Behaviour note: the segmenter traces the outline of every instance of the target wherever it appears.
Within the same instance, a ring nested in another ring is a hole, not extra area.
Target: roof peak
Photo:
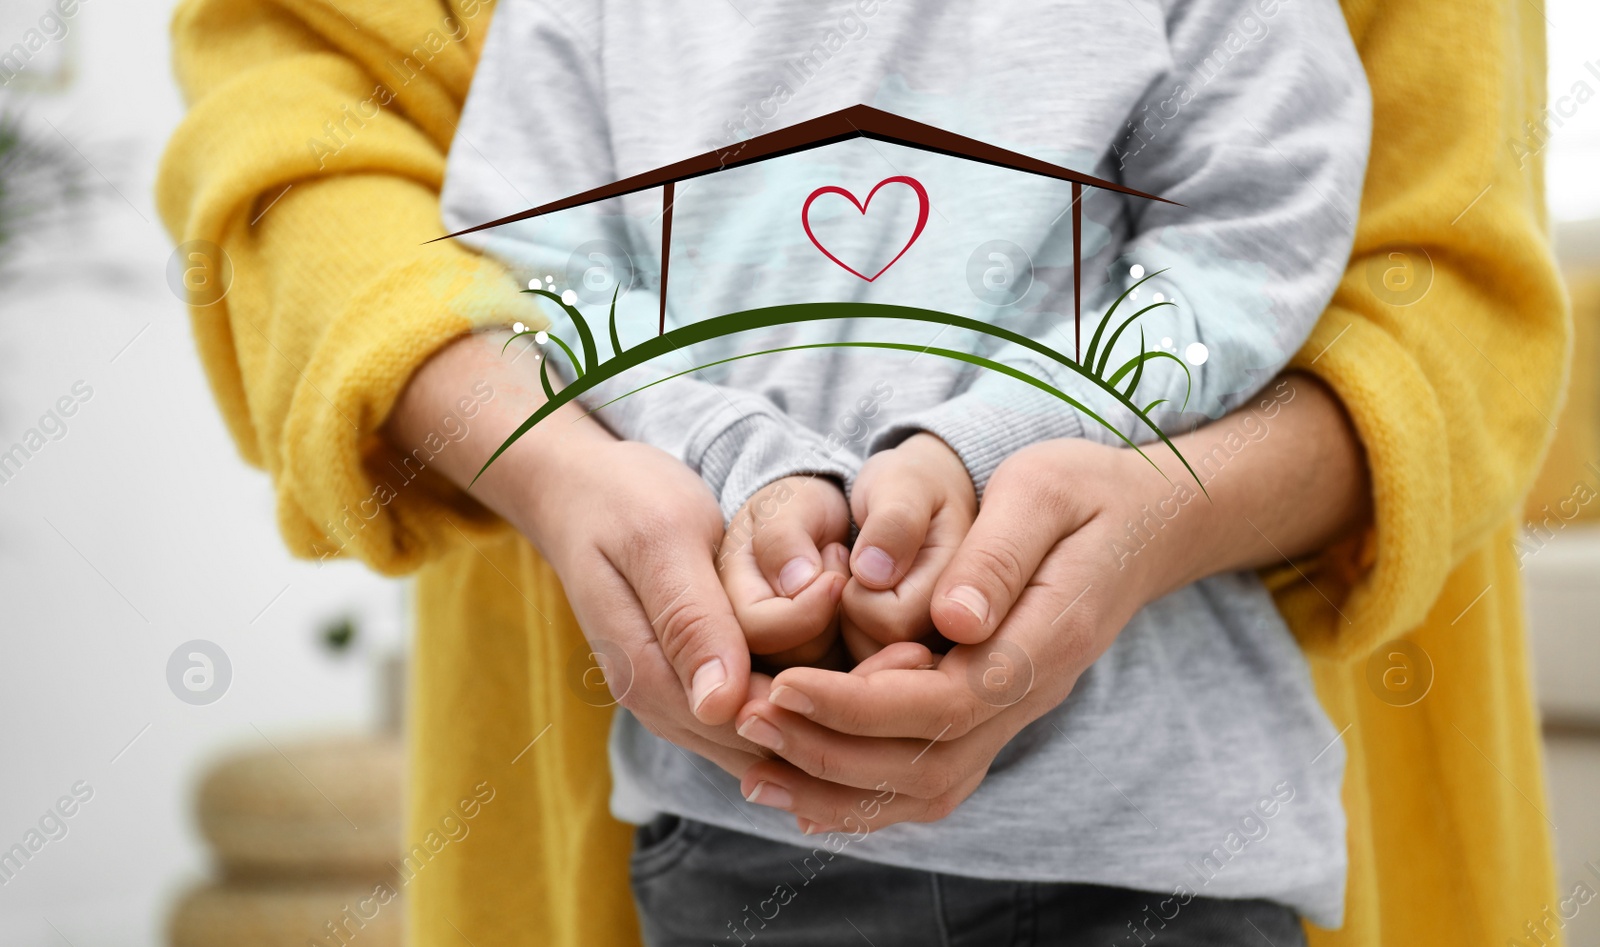
[[[736,144],[714,150],[438,238],[449,239],[644,190],[858,138],[876,140],[1147,199],[1171,203],[1163,198],[1002,148],[860,103],[757,136]]]

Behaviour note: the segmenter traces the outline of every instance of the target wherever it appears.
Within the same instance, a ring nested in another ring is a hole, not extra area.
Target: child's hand
[[[936,436],[918,433],[892,449],[874,454],[862,468],[851,497],[852,511],[861,528],[850,559],[851,580],[844,590],[841,629],[845,645],[854,659],[860,662],[890,643],[922,639],[934,632],[929,597],[941,572],[953,557],[974,522],[977,506],[973,483],[960,457]]]
[[[836,648],[838,636],[837,608],[848,577],[847,551],[842,542],[848,536],[849,520],[844,494],[835,482],[824,477],[798,476],[778,480],[753,496],[734,518],[717,553],[717,567],[736,616],[745,633],[750,652],[774,666],[842,666],[842,651]]]

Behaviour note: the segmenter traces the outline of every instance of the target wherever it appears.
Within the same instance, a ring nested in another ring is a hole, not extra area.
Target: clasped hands
[[[945,443],[924,433],[868,460],[849,498],[826,477],[779,480],[754,496],[727,529],[711,491],[686,466],[649,446],[603,437],[565,445],[554,479],[584,486],[547,500],[524,529],[560,574],[573,611],[605,667],[615,695],[651,732],[707,758],[739,778],[747,800],[791,812],[802,832],[872,830],[898,822],[942,819],[978,787],[998,751],[1023,727],[1061,702],[1138,608],[1163,589],[1149,578],[1157,552],[1130,567],[1109,552],[1127,517],[1115,501],[1133,478],[1162,483],[1133,453],[1078,440],[1047,441],[1014,453],[993,473],[980,510],[964,465]],[[845,548],[852,512],[861,530],[851,549]]]
[[[1173,439],[1189,456],[1228,456],[1227,476],[1208,479],[1206,500],[1173,505],[1194,474],[1166,451],[1137,452],[1073,438],[1040,442],[1012,453],[991,475],[979,506],[964,468],[943,441],[921,434],[868,459],[849,497],[861,532],[847,554],[847,501],[832,482],[815,477],[781,481],[758,493],[727,529],[713,492],[687,465],[648,445],[618,439],[575,404],[566,404],[479,474],[484,461],[544,400],[530,370],[502,357],[499,337],[467,336],[441,350],[414,375],[387,423],[387,437],[402,450],[425,441],[438,417],[474,385],[493,385],[464,447],[435,457],[434,467],[520,531],[554,569],[592,652],[602,655],[612,693],[647,729],[737,775],[747,799],[793,813],[801,829],[871,830],[898,822],[940,820],[976,789],[999,750],[1021,729],[1058,705],[1140,608],[1163,594],[1217,572],[1256,568],[1362,536],[1373,515],[1360,441],[1333,393],[1307,375],[1285,376],[1258,405]],[[1133,544],[1129,537],[1151,519],[1159,508],[1159,534]],[[1217,454],[1243,430],[1254,446]],[[1273,540],[1254,524],[1271,522]]]

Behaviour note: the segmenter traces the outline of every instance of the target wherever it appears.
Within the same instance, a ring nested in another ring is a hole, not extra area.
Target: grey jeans
[[[663,816],[636,831],[631,881],[648,947],[855,945],[878,947],[1025,947],[1029,945],[1113,947],[1304,947],[1305,939],[1296,912],[1268,901],[1188,898],[1093,885],[988,881],[882,865],[835,853],[820,835],[816,849],[799,848],[673,816]]]

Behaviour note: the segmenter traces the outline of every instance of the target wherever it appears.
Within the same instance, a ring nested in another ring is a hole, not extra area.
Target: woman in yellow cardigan
[[[418,367],[467,330],[538,319],[498,268],[453,247],[419,246],[439,233],[437,187],[491,8],[410,0],[192,0],[174,21],[180,77],[195,106],[172,142],[158,189],[163,216],[180,240],[210,240],[232,258],[235,284],[221,303],[193,310],[196,336],[218,400],[245,457],[273,474],[282,528],[293,549],[308,556],[357,555],[385,573],[418,572],[411,811],[417,839],[472,786],[487,779],[509,804],[485,807],[472,840],[420,859],[407,885],[417,942],[624,943],[635,937],[626,879],[627,831],[606,814],[605,713],[581,702],[563,680],[569,656],[582,640],[551,569],[499,519],[428,470],[394,490],[399,457],[379,432]],[[1545,242],[1539,165],[1524,170],[1504,143],[1543,114],[1542,20],[1534,3],[1351,0],[1344,9],[1374,92],[1374,144],[1354,256],[1343,285],[1297,364],[1337,394],[1366,453],[1372,514],[1366,534],[1275,573],[1280,607],[1306,648],[1324,704],[1346,739],[1350,873],[1345,927],[1311,932],[1313,943],[1502,943],[1545,924],[1555,901],[1536,734],[1523,649],[1513,512],[1543,453],[1562,382],[1567,320]],[[1394,699],[1381,683],[1386,646],[1370,683],[1368,655],[1400,635],[1429,658],[1433,685],[1417,703]],[[1408,268],[1421,296],[1391,282]],[[435,434],[430,451],[449,457],[451,441]]]

